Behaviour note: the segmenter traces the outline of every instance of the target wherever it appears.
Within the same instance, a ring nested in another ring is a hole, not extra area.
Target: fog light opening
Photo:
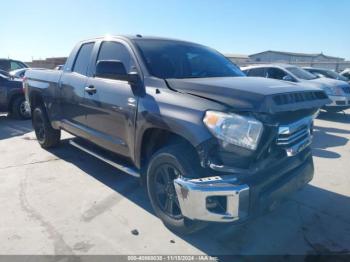
[[[206,198],[206,207],[208,211],[219,214],[226,213],[227,201],[227,196],[210,196]]]

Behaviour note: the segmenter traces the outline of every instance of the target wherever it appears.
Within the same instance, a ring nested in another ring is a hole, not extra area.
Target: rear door
[[[62,121],[67,124],[76,128],[83,129],[86,124],[86,108],[84,105],[84,89],[86,85],[88,77],[88,70],[91,59],[94,43],[95,42],[83,43],[78,51],[72,66],[72,68],[63,72],[59,85],[60,89],[60,93],[62,113]]]
[[[96,89],[96,93],[85,93],[85,104],[88,109],[86,114],[88,128],[94,131],[96,141],[94,142],[110,150],[126,157],[130,157],[132,153],[135,123],[135,119],[138,97],[134,94],[133,89],[127,81],[100,78],[96,77],[90,77],[86,86]],[[127,72],[136,71],[136,60],[130,47],[125,43],[114,40],[112,41],[102,41],[97,49],[97,55],[93,64],[93,75],[96,64],[99,60],[118,60],[123,62]]]

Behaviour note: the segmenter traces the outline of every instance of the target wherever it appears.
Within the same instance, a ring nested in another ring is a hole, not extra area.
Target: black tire
[[[18,119],[27,120],[31,118],[31,115],[29,111],[27,109],[26,111],[25,102],[25,98],[22,96],[16,98],[15,99],[12,103],[11,110],[11,116],[16,119]]]
[[[32,115],[32,122],[35,133],[38,141],[41,146],[41,147],[46,149],[55,147],[59,144],[61,135],[61,131],[56,129],[53,129],[48,119],[45,108],[42,106],[38,106],[33,110]]]
[[[190,234],[203,228],[208,224],[202,221],[195,221],[187,219],[181,214],[174,186],[173,180],[179,175],[190,178],[198,177],[197,165],[193,163],[199,163],[197,159],[194,159],[193,154],[188,148],[181,145],[171,145],[163,148],[153,155],[149,163],[147,170],[147,189],[150,200],[155,213],[169,229],[181,234]],[[162,182],[158,179],[164,180],[161,177],[166,177],[164,173],[166,169],[170,173],[166,176],[170,179],[166,179]],[[163,190],[156,190],[161,183],[164,188],[164,193],[160,193],[158,192]],[[164,194],[164,202],[162,201],[160,195]],[[169,201],[171,201],[171,213],[169,206]],[[164,181],[167,180],[168,183]]]

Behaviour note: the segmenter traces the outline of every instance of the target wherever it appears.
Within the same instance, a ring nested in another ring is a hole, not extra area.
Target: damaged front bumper
[[[310,148],[293,157],[289,157],[277,164],[272,166],[261,172],[251,175],[252,179],[246,181],[238,180],[235,175],[229,175],[217,176],[195,179],[188,179],[181,177],[174,180],[175,188],[181,211],[184,216],[192,220],[196,220],[216,222],[241,222],[270,211],[276,208],[287,197],[304,186],[312,180],[314,172],[313,162]]]
[[[235,176],[216,176],[207,178],[193,179],[178,178],[174,182],[182,214],[186,217],[193,220],[199,220],[217,222],[232,222],[247,217],[249,205],[249,185],[238,185]],[[221,202],[224,206],[220,211],[214,210],[216,208],[211,208],[212,205],[219,205],[214,201],[221,198],[225,200]]]

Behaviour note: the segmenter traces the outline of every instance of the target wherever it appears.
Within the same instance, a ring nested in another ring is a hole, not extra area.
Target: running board
[[[125,166],[121,164],[119,164],[105,157],[100,154],[96,153],[89,149],[77,143],[72,140],[69,140],[69,144],[91,155],[112,166],[123,172],[124,172],[132,176],[139,178],[140,176],[139,172],[135,169],[131,167]]]

